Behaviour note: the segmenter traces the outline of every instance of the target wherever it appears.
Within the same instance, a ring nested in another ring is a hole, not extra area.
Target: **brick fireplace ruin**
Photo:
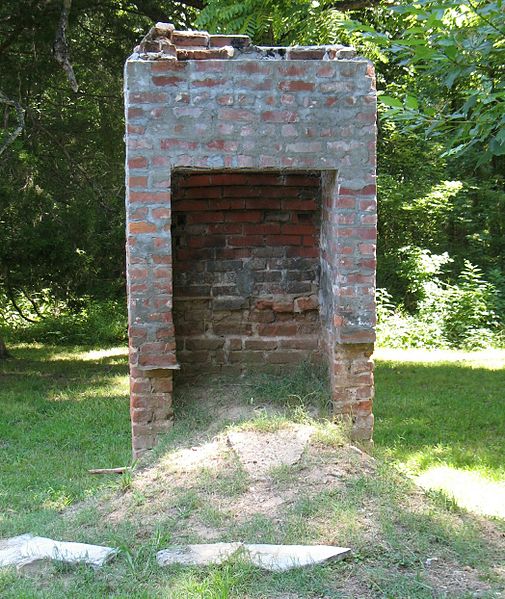
[[[370,441],[372,434],[373,367],[376,218],[375,157],[376,123],[376,97],[373,66],[350,48],[339,46],[273,48],[253,46],[248,37],[174,31],[173,25],[157,23],[127,61],[125,72],[126,137],[127,283],[129,315],[129,348],[133,453],[136,457],[154,446],[159,436],[172,426],[173,373],[191,375],[199,372],[229,373],[288,368],[305,361],[328,362],[334,414],[351,419],[354,438]]]

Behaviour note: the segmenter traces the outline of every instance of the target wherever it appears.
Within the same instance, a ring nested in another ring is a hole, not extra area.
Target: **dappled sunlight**
[[[98,362],[105,359],[116,358],[126,359],[128,355],[128,347],[112,347],[114,348],[88,350],[76,348],[72,350],[57,351],[51,354],[48,361],[73,361],[94,362]]]
[[[96,376],[90,385],[83,388],[80,386],[68,386],[62,389],[57,389],[52,393],[48,394],[48,401],[58,402],[65,401],[83,402],[88,400],[97,399],[107,399],[113,397],[129,397],[129,381],[127,375],[110,375],[106,378],[100,379]]]
[[[374,353],[374,357],[377,361],[394,362],[427,364],[446,363],[458,363],[465,362],[465,367],[474,368],[483,368],[494,370],[505,368],[505,349],[489,349],[478,351],[471,351],[440,349],[436,350],[419,348],[407,349],[377,348]]]
[[[106,358],[128,358],[128,349],[125,345],[121,347],[116,347],[105,349],[98,349],[92,350],[79,354],[79,359],[86,361],[95,361],[100,360]]]
[[[376,400],[374,406],[376,421],[374,437],[377,451],[404,471],[413,476],[421,475],[435,468],[444,467],[457,471],[473,472],[484,480],[505,481],[505,446],[502,441],[505,428],[505,350],[491,350],[472,352],[441,350],[390,350],[378,349],[376,356]]]
[[[199,470],[205,464],[207,467],[219,459],[223,452],[223,444],[216,440],[215,440],[195,446],[169,451],[162,456],[157,465],[163,469],[174,472],[190,472]]]
[[[432,467],[414,479],[423,489],[441,491],[455,500],[458,505],[467,510],[480,515],[505,518],[505,482],[494,481],[486,478],[477,472],[462,470],[444,465]]]

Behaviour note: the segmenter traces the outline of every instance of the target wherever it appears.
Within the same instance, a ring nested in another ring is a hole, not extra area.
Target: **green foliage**
[[[395,63],[404,68],[404,76],[390,83],[388,93],[381,96],[382,104],[385,108],[384,116],[400,123],[403,129],[423,131],[427,137],[438,139],[446,146],[445,156],[457,156],[477,150],[474,155],[478,164],[484,164],[494,156],[505,156],[505,54],[503,9],[503,1],[490,2],[483,0],[420,0],[413,5],[403,5],[390,7],[398,22],[398,31],[386,36],[381,24],[369,35]],[[361,31],[361,23],[353,22],[350,29]]]
[[[71,59],[79,86],[79,92],[73,92],[63,71],[51,53],[62,2],[4,0],[0,4],[0,92],[14,100],[25,110],[25,127],[21,136],[0,155],[0,228],[2,232],[0,247],[0,309],[12,309],[12,299],[29,297],[42,312],[50,296],[54,314],[61,312],[61,323],[39,323],[44,338],[50,338],[51,330],[61,331],[67,340],[82,340],[86,322],[96,319],[93,300],[124,302],[124,133],[122,92],[124,59],[155,20],[171,21],[185,27],[195,10],[176,3],[168,9],[163,1],[138,4],[129,0],[96,2],[87,0],[72,3],[67,34]],[[4,111],[0,145],[15,124],[15,112],[11,109]],[[75,324],[83,327],[78,335],[66,334]],[[89,335],[98,331],[88,327]],[[35,309],[30,304],[27,316]]]
[[[496,290],[494,286],[483,278],[481,270],[466,260],[464,267],[455,284],[451,285],[444,285],[435,277],[430,281],[424,282],[425,296],[420,305],[420,319],[434,319],[440,321],[444,337],[451,346],[486,347],[493,338],[493,333],[498,324],[498,318],[493,308],[495,304]]]
[[[392,296],[384,289],[379,289],[377,296],[378,312],[378,345],[398,348],[415,347],[439,348],[448,347],[462,347],[473,349],[501,346],[505,344],[504,323],[500,320],[497,310],[502,307],[502,299],[495,285],[485,279],[481,270],[470,262],[465,260],[463,269],[453,284],[446,283],[439,278],[442,266],[451,261],[448,255],[432,255],[429,251],[411,247],[410,257],[405,267],[412,288],[415,292],[418,310],[416,314],[409,314],[402,306],[396,307],[392,301]]]
[[[249,34],[255,43],[285,45],[299,44],[303,45],[318,44],[348,43],[353,35],[342,26],[344,15],[339,9],[339,1],[323,0],[316,2],[309,0],[282,1],[270,0],[246,0],[240,3],[233,0],[208,0],[195,21],[198,26],[214,32]]]
[[[54,344],[80,344],[92,341],[105,345],[124,343],[127,338],[127,319],[125,302],[117,300],[103,300],[99,301],[88,298],[82,298],[82,305],[78,311],[70,311],[65,303],[48,300],[46,304],[40,303],[42,317],[29,311],[31,306],[27,305],[27,301],[18,301],[23,307],[24,314],[28,314],[36,320],[28,322],[20,317],[11,307],[10,303],[5,302],[6,308],[0,312],[0,323],[4,321],[0,328],[0,335],[3,328],[5,337],[11,341],[35,342],[44,342]]]
[[[73,93],[63,71],[51,55],[60,9],[59,3],[6,0],[0,4],[1,93],[21,106],[26,117],[23,133],[0,156],[0,229],[0,311],[4,335],[23,339],[82,341],[88,338],[109,343],[124,339],[124,221],[122,69],[125,58],[154,20],[170,21],[180,28],[199,26],[214,32],[248,33],[256,43],[273,44],[349,43],[375,62],[380,98],[379,146],[379,215],[378,286],[387,289],[399,310],[391,337],[411,338],[415,344],[464,343],[459,323],[441,339],[438,326],[426,325],[421,333],[415,323],[430,274],[426,261],[447,254],[452,258],[436,276],[445,303],[455,306],[458,321],[465,313],[471,320],[465,334],[473,340],[477,331],[496,331],[484,320],[448,297],[453,286],[465,285],[458,278],[468,260],[493,287],[493,320],[505,321],[505,236],[504,141],[505,121],[503,1],[465,0],[420,0],[414,4],[379,3],[358,10],[345,1],[208,0],[201,11],[186,3],[81,0],[72,2],[68,30],[70,56],[80,88]],[[15,106],[5,105],[0,145],[18,124]],[[35,323],[24,322],[18,311]]]

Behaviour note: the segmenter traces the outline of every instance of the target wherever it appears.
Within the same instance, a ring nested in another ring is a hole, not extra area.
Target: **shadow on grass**
[[[505,445],[504,441],[505,421],[505,370],[492,370],[462,363],[406,363],[378,361],[376,368],[376,400],[374,406],[376,422],[374,439],[377,447],[395,460],[409,464],[416,470],[421,471],[434,465],[445,464],[457,468],[478,470],[490,477],[505,478]]]

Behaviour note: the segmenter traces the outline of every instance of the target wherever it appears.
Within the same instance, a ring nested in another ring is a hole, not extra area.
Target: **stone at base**
[[[0,566],[14,566],[20,569],[25,569],[37,562],[43,562],[51,560],[74,564],[82,563],[97,568],[103,565],[117,553],[117,549],[101,546],[72,542],[62,542],[42,537],[37,537],[30,534],[26,534],[0,541]]]
[[[250,431],[233,431],[228,433],[227,440],[247,472],[254,478],[266,476],[271,468],[283,465],[293,465],[299,461],[308,442],[314,431],[313,427],[305,425],[298,425],[276,431],[275,433]]]
[[[214,544],[199,544],[183,546],[176,546],[157,552],[157,561],[160,566],[166,566],[175,564],[184,565],[217,565],[221,564],[241,550],[241,555],[245,560],[262,569],[275,572],[322,563],[331,560],[340,560],[349,555],[351,550],[347,548],[323,545],[310,546],[306,545],[280,545],[258,544],[228,543],[216,543]]]
[[[351,550],[347,548],[323,545],[310,546],[304,545],[280,545],[258,544],[247,544],[245,546],[249,554],[251,562],[258,567],[267,570],[275,572],[288,570],[293,568],[302,567],[325,562],[331,560],[339,560],[344,558],[349,555]]]
[[[169,549],[163,550],[158,552],[156,557],[157,561],[160,566],[166,566],[174,564],[187,565],[209,565],[214,564],[219,565],[228,559],[242,547],[242,543],[215,543],[213,544],[199,544],[183,546],[175,546]]]

